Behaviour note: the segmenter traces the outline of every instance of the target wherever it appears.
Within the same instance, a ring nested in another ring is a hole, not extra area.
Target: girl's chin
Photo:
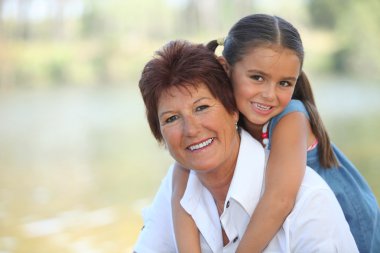
[[[254,115],[252,116],[248,119],[246,119],[246,123],[247,125],[257,126],[261,126],[263,125],[271,119],[268,117],[259,117],[256,115]],[[248,120],[248,123],[249,124],[247,124],[247,120]]]

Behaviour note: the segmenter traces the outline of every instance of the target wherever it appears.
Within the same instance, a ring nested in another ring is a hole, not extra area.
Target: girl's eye
[[[197,109],[194,110],[198,111],[202,111],[208,108],[210,106],[206,105],[202,105],[195,108]]]
[[[250,78],[256,81],[263,81],[264,80],[262,76],[258,75],[252,75]]]
[[[280,84],[280,86],[285,87],[291,86],[291,83],[287,81],[281,81]]]
[[[178,115],[174,115],[169,117],[165,120],[165,123],[171,123],[178,119],[179,118]]]

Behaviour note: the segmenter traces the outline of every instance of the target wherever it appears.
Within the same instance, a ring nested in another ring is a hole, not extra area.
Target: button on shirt
[[[222,215],[219,217],[215,203],[209,191],[203,186],[194,172],[190,173],[186,190],[182,199],[181,204],[194,220],[200,232],[200,238],[202,252],[211,252],[215,253],[226,252],[235,252],[264,189],[264,180],[266,160],[265,152],[261,145],[246,132],[241,129],[241,143],[237,163]],[[357,248],[341,209],[333,193],[324,181],[311,169],[307,168],[293,209],[264,252],[358,252]],[[145,228],[141,232],[134,250],[138,253],[161,253],[177,252],[174,235],[171,211],[172,174],[173,170],[173,165],[162,183],[152,205],[143,212]],[[222,225],[229,240],[227,245],[223,246],[222,231]]]

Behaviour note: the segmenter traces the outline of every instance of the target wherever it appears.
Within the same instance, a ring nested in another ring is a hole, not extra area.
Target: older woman
[[[238,245],[263,190],[266,156],[263,147],[245,131],[237,128],[238,114],[228,77],[213,53],[203,46],[178,41],[168,43],[145,67],[139,85],[146,107],[148,121],[153,134],[158,141],[164,143],[172,156],[180,165],[191,170],[184,196],[181,202],[182,206],[193,218],[200,232],[201,252],[234,252]],[[357,252],[357,248],[336,198],[324,181],[311,170],[307,169],[293,210],[266,249],[269,252]],[[144,214],[144,226],[135,248],[135,252],[177,252],[173,228],[171,210],[172,178],[172,167],[163,181],[152,205]]]

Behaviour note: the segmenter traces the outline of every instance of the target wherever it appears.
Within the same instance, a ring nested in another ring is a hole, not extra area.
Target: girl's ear
[[[230,67],[228,63],[224,57],[223,56],[219,56],[218,58],[217,56],[217,59],[219,62],[223,67],[229,78],[230,76]]]

